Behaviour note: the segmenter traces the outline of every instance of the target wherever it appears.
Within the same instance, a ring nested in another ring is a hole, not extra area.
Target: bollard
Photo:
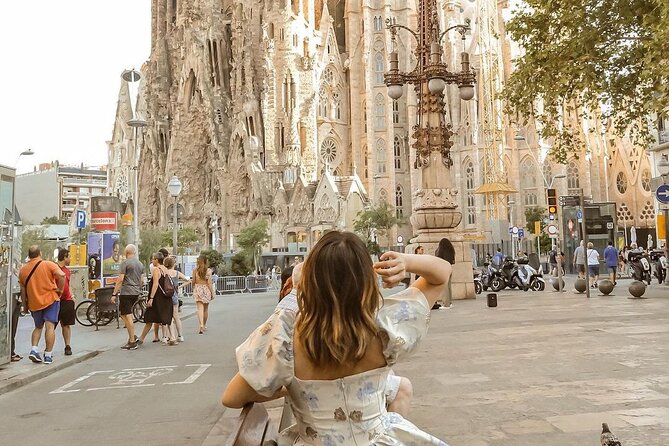
[[[497,307],[497,294],[495,293],[488,293],[487,296],[487,303],[488,307]]]

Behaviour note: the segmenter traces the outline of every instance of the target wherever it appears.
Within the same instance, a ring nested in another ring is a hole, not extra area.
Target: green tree
[[[205,257],[208,261],[208,265],[215,270],[218,270],[219,265],[224,264],[224,259],[223,255],[219,252],[215,250],[211,249],[200,251],[200,255]]]
[[[231,259],[231,266],[230,270],[233,275],[237,275],[244,276],[251,274],[253,270],[252,258],[249,252],[245,250],[241,250],[234,255]]]
[[[69,220],[67,218],[63,217],[52,216],[50,217],[45,217],[41,222],[42,225],[49,225],[54,224],[58,225],[69,224]]]
[[[165,232],[155,228],[147,228],[140,231],[139,259],[145,265],[149,264],[153,253],[157,252],[160,248],[164,246],[163,241],[163,233]]]
[[[253,267],[254,271],[259,272],[259,262],[262,251],[262,247],[268,243],[270,239],[268,221],[265,219],[259,219],[250,224],[240,231],[236,239],[238,245],[247,255]],[[233,269],[234,267],[234,256],[233,258]]]
[[[401,226],[406,223],[404,218],[398,218],[394,209],[383,200],[377,206],[373,206],[358,213],[353,223],[353,229],[366,242],[369,252],[373,254],[380,254],[380,249],[377,236],[385,236],[388,230],[395,226]]]
[[[53,259],[53,253],[57,246],[57,242],[45,239],[46,235],[44,229],[38,227],[36,228],[23,230],[21,236],[21,259],[25,259],[27,257],[29,248],[34,245],[39,246],[44,259]]]
[[[183,254],[186,248],[192,248],[196,243],[201,241],[201,235],[197,229],[189,227],[178,229],[177,234],[178,254]],[[164,231],[162,242],[163,246],[173,246],[173,235],[172,231]]]
[[[605,127],[612,126],[616,134],[621,135],[628,131],[633,142],[646,146],[652,139],[648,118],[658,112],[666,117],[669,110],[669,58],[666,45],[669,40],[669,3],[665,0],[580,0],[564,1],[542,0],[524,0],[506,26],[513,40],[521,46],[523,53],[515,62],[515,69],[507,83],[504,94],[510,115],[533,117],[542,123],[541,136],[552,141],[552,155],[555,160],[565,163],[567,154],[583,146],[581,129],[573,127],[569,122],[578,123],[588,116],[600,118]],[[573,120],[563,120],[562,116],[571,116]]]
[[[540,243],[541,251],[544,252],[548,251],[551,247],[552,243],[549,237],[544,230],[546,226],[544,222],[546,218],[546,210],[541,207],[533,207],[525,209],[526,229],[529,233],[535,234],[535,222],[539,221],[541,230],[540,235]]]

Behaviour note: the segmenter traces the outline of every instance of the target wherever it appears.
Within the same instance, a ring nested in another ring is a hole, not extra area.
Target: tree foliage
[[[152,254],[158,251],[163,246],[163,239],[164,231],[154,228],[147,228],[140,231],[139,259],[144,265],[148,265],[150,262]]]
[[[191,248],[201,240],[201,235],[197,229],[189,227],[185,227],[177,230],[177,244],[178,254],[184,254],[186,248]],[[173,235],[172,231],[164,231],[162,235],[162,246],[173,246]]]
[[[649,118],[655,113],[665,115],[669,109],[669,60],[666,43],[669,39],[669,3],[665,0],[580,0],[564,1],[542,0],[524,0],[506,26],[513,40],[519,44],[524,54],[515,61],[515,69],[507,83],[504,93],[510,115],[533,117],[539,122],[541,136],[552,143],[552,157],[560,162],[565,162],[567,154],[583,146],[583,135],[578,127],[584,118],[600,118],[605,130],[611,128],[618,137],[628,133],[633,142],[647,145],[652,139]]]
[[[378,205],[359,212],[356,217],[353,223],[353,230],[360,235],[366,243],[369,251],[374,254],[378,254],[380,250],[376,235],[382,236],[386,235],[388,230],[395,226],[402,226],[405,222],[405,218],[398,218],[393,208],[386,201],[381,201]]]
[[[211,249],[200,251],[200,255],[205,257],[207,259],[209,267],[217,271],[219,265],[224,264],[224,259],[223,255],[219,252],[215,250]]]
[[[31,246],[35,245],[39,246],[44,259],[52,260],[54,251],[58,245],[56,241],[46,239],[46,233],[43,228],[36,227],[38,228],[26,229],[21,232],[21,259],[25,259],[28,255],[28,251]]]
[[[69,224],[69,220],[67,218],[63,217],[52,216],[50,217],[46,217],[42,219],[41,224],[44,225],[52,225],[50,224],[59,225],[64,225]]]
[[[240,231],[236,239],[238,245],[247,255],[255,271],[259,271],[259,262],[262,251],[262,247],[270,241],[269,228],[268,221],[265,219],[260,219],[253,222]],[[235,256],[233,259],[233,271],[235,267]]]
[[[553,245],[549,237],[544,230],[546,226],[545,220],[546,218],[546,210],[541,207],[532,207],[525,210],[526,226],[526,230],[530,233],[535,234],[535,222],[539,221],[541,230],[540,235],[540,246],[542,251],[545,252]]]

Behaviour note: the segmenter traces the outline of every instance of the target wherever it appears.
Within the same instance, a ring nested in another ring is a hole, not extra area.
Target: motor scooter
[[[667,272],[667,260],[663,250],[657,249],[650,251],[649,257],[653,267],[653,275],[658,279],[658,283],[662,284],[665,281]]]
[[[628,252],[628,260],[631,270],[631,275],[634,280],[641,281],[646,281],[650,285],[652,280],[651,271],[651,264],[648,255],[642,250],[633,250]]]
[[[500,291],[507,287],[514,288],[518,285],[514,279],[514,274],[517,268],[515,261],[506,256],[501,264],[499,264],[494,261],[491,265],[492,276],[491,285],[491,289],[496,292]]]
[[[481,281],[481,277],[482,273],[479,271],[474,270],[474,278],[475,294],[481,294],[483,291],[483,286]]]
[[[545,287],[545,280],[543,279],[540,265],[535,264],[533,263],[538,263],[538,256],[536,262],[531,262],[528,257],[520,257],[516,259],[517,267],[513,278],[519,288],[525,291],[531,289],[534,291],[542,291]]]

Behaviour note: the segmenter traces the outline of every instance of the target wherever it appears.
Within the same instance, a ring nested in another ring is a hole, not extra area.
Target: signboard
[[[523,238],[524,236],[524,229],[522,228],[518,228],[517,233],[517,234],[519,238]]]
[[[103,231],[108,230],[113,231],[117,229],[117,212],[93,212],[91,216],[91,225],[94,230],[99,231]]]
[[[100,280],[102,276],[102,248],[103,246],[102,233],[89,233],[87,242],[88,274],[89,280]]]
[[[669,186],[668,184],[664,184],[659,186],[658,187],[655,194],[657,201],[664,204],[669,204]]]
[[[579,204],[579,196],[560,196],[559,199],[559,204],[564,207],[565,206],[578,206]]]
[[[557,225],[553,224],[551,224],[547,226],[547,231],[550,236],[553,236],[558,234],[558,229]]]
[[[76,227],[79,229],[84,229],[86,226],[86,212],[83,210],[77,210],[76,213]]]
[[[582,223],[583,221],[583,214],[581,209],[578,209],[576,213],[576,215],[578,223]]]
[[[120,233],[103,233],[102,269],[102,273],[105,278],[109,276],[117,276],[119,273],[121,258]]]
[[[612,230],[614,229],[614,225],[613,222],[607,222],[606,226],[608,230]]]

